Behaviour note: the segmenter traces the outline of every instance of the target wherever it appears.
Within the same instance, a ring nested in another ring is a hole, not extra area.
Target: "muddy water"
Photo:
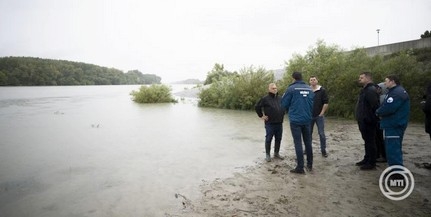
[[[44,216],[160,216],[182,207],[180,200],[175,198],[176,192],[193,200],[199,193],[199,186],[203,181],[226,177],[259,159],[263,159],[264,153],[263,146],[264,132],[262,124],[253,112],[236,111],[199,108],[195,100],[184,98],[175,104],[137,104],[132,101],[129,94],[131,90],[137,90],[139,86],[77,86],[73,87],[0,87],[0,216]],[[174,92],[180,87],[173,86]]]

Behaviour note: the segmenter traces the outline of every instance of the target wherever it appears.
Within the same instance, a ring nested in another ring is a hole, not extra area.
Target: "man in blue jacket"
[[[281,103],[288,113],[290,123],[290,127],[294,143],[297,160],[297,167],[289,172],[293,173],[304,174],[304,161],[302,139],[303,137],[306,151],[307,161],[307,169],[311,172],[313,163],[313,156],[311,142],[311,126],[313,103],[314,92],[302,79],[302,74],[299,72],[293,72],[292,77],[295,81],[290,85],[284,94]]]
[[[377,109],[376,113],[381,119],[380,124],[380,128],[384,130],[384,136],[387,162],[389,166],[395,165],[399,165],[403,166],[402,145],[403,136],[408,124],[410,109],[410,101],[409,96],[405,89],[400,84],[399,78],[394,75],[390,75],[385,78],[385,85],[389,90],[380,108]]]

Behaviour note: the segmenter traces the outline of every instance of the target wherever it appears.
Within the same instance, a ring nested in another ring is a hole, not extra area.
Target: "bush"
[[[154,84],[150,86],[141,86],[139,91],[133,91],[129,94],[133,96],[132,100],[138,103],[175,103],[178,101],[173,98],[171,94],[171,90],[168,86],[164,85],[158,85]]]
[[[256,69],[252,67],[241,69],[239,74],[234,73],[213,81],[210,87],[201,91],[199,95],[200,100],[199,102],[199,106],[204,107],[210,107],[227,109],[248,110],[254,109],[255,103],[263,96],[267,93],[268,84],[274,82],[274,77],[273,73],[262,68]]]
[[[423,120],[423,112],[420,111],[420,103],[426,85],[430,80],[429,76],[430,72],[429,61],[425,54],[430,52],[423,50],[416,51],[408,50],[387,56],[375,56],[371,57],[367,55],[364,49],[359,49],[349,52],[345,52],[336,46],[328,46],[320,40],[314,48],[310,49],[305,56],[295,55],[287,64],[287,69],[282,82],[282,86],[286,86],[292,81],[291,77],[292,71],[299,71],[303,72],[304,81],[307,82],[310,75],[316,75],[319,79],[319,83],[326,88],[330,98],[328,115],[346,118],[354,118],[354,112],[357,99],[361,88],[357,83],[360,72],[368,71],[372,73],[374,82],[378,83],[382,82],[387,75],[394,74],[400,77],[401,85],[408,91],[411,101],[410,120],[417,121]]]
[[[304,80],[308,84],[308,78],[312,75],[317,76],[320,84],[326,88],[330,101],[327,115],[353,119],[357,98],[362,87],[358,83],[359,73],[367,71],[371,72],[375,83],[381,83],[387,75],[394,74],[400,77],[401,85],[408,91],[411,101],[410,121],[422,121],[425,117],[419,106],[427,84],[431,82],[431,48],[407,50],[386,56],[368,56],[364,49],[359,48],[352,51],[346,52],[335,45],[327,46],[323,41],[319,41],[303,56],[296,53],[286,64],[285,73],[282,80],[277,82],[279,94],[282,95],[287,88],[294,80],[290,77],[294,71],[302,72]],[[257,70],[252,67],[243,69],[240,74],[226,72],[222,66],[216,65],[208,77],[219,75],[213,82],[210,87],[200,92],[200,106],[230,109],[252,110],[258,99],[267,93],[267,85],[275,80],[272,72],[261,68]]]

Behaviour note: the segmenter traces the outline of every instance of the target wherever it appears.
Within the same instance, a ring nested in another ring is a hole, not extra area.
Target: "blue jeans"
[[[294,143],[297,160],[297,165],[296,169],[300,170],[304,169],[304,158],[303,153],[302,138],[304,141],[304,143],[306,151],[307,161],[307,166],[312,168],[313,160],[312,146],[311,143],[310,124],[300,124],[290,123],[290,126],[293,139]]]
[[[280,145],[282,139],[283,127],[282,123],[278,123],[272,124],[266,123],[265,126],[266,131],[265,144],[265,148],[266,154],[270,154],[271,144],[273,136],[275,140],[274,149],[274,153],[279,153]]]
[[[311,133],[310,133],[312,136],[313,132],[314,124],[318,125],[317,126],[319,136],[320,140],[320,145],[321,153],[324,154],[326,153],[326,138],[324,130],[324,116],[317,116],[312,119],[311,126]]]

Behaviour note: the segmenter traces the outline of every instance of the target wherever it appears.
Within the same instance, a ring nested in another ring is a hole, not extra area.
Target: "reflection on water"
[[[176,104],[137,104],[132,101],[129,94],[133,90],[138,90],[140,86],[75,86],[71,87],[0,87],[0,214],[6,216],[160,216],[164,213],[181,207],[180,202],[173,196],[177,193],[193,198],[198,196],[199,185],[202,181],[231,175],[235,168],[251,164],[264,155],[263,141],[264,131],[262,124],[253,112],[198,108],[195,100],[184,98]],[[173,86],[173,91],[182,90],[183,86]]]

